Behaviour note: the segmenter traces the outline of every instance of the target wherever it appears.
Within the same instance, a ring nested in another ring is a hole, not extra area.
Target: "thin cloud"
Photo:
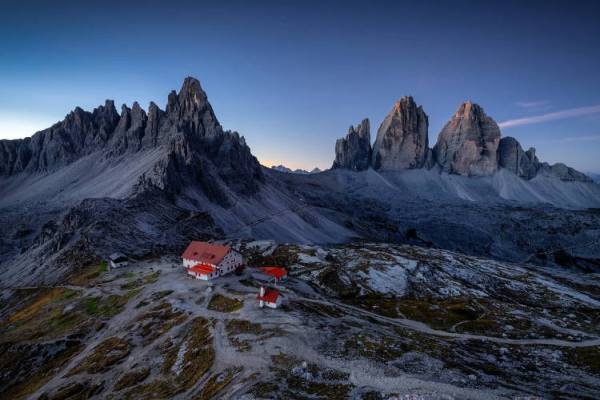
[[[499,123],[500,128],[508,128],[517,126],[533,124],[546,122],[556,120],[600,113],[600,105],[595,105],[593,106],[583,107],[558,111],[550,113],[534,116],[510,120]]]
[[[541,108],[546,107],[549,105],[549,101],[544,100],[542,101],[517,101],[515,104],[519,107],[528,109],[533,108]]]

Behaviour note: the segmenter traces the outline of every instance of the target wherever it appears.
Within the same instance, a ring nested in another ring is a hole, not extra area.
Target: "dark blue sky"
[[[379,1],[180,2],[176,1],[146,2],[40,2],[3,0],[0,18],[0,138],[24,137],[59,120],[77,105],[90,110],[108,98],[130,105],[136,99],[145,107],[151,99],[164,108],[169,90],[179,88],[185,75],[199,78],[223,126],[243,133],[256,156],[265,164],[283,163],[291,167],[330,167],[333,157],[335,139],[344,135],[349,125],[370,117],[373,135],[396,99],[410,93],[430,117],[430,139],[432,147],[441,128],[462,101],[469,99],[482,105],[488,114],[503,125],[503,134],[517,137],[525,147],[535,146],[541,159],[551,162],[563,161],[584,171],[600,171],[600,1],[551,2],[503,1]]]

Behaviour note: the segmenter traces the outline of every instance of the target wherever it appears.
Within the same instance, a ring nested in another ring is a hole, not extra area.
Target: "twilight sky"
[[[411,94],[430,116],[430,147],[434,144],[440,129],[463,100],[478,102],[501,126],[503,136],[515,136],[525,148],[535,146],[542,161],[563,162],[583,171],[600,172],[600,1],[549,1],[359,1],[169,1],[123,2],[3,0],[0,16],[0,138],[26,137],[62,119],[75,105],[90,110],[110,97],[119,105],[137,100],[145,109],[151,99],[164,109],[169,90],[178,89],[187,75],[199,78],[224,129],[239,130],[263,165],[284,164],[293,168],[329,167],[333,160],[335,139],[346,134],[349,125],[370,117],[373,141],[379,125],[398,97]]]

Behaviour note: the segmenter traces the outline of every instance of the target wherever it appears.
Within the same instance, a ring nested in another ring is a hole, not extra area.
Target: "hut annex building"
[[[243,265],[243,258],[241,254],[228,246],[196,241],[192,241],[182,255],[183,266],[187,269],[188,274],[197,279],[206,280],[210,280],[232,272]]]

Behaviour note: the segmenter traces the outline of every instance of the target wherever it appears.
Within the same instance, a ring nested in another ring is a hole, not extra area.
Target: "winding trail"
[[[383,316],[360,308],[335,301],[319,299],[309,298],[296,295],[288,291],[288,295],[295,300],[335,307],[349,312],[358,313],[362,315],[397,326],[426,334],[462,340],[473,340],[484,341],[501,344],[516,345],[541,345],[574,348],[578,348],[600,346],[600,338],[585,340],[577,342],[558,339],[514,339],[471,334],[451,332],[435,329],[422,322],[417,321],[404,318],[392,318]]]

